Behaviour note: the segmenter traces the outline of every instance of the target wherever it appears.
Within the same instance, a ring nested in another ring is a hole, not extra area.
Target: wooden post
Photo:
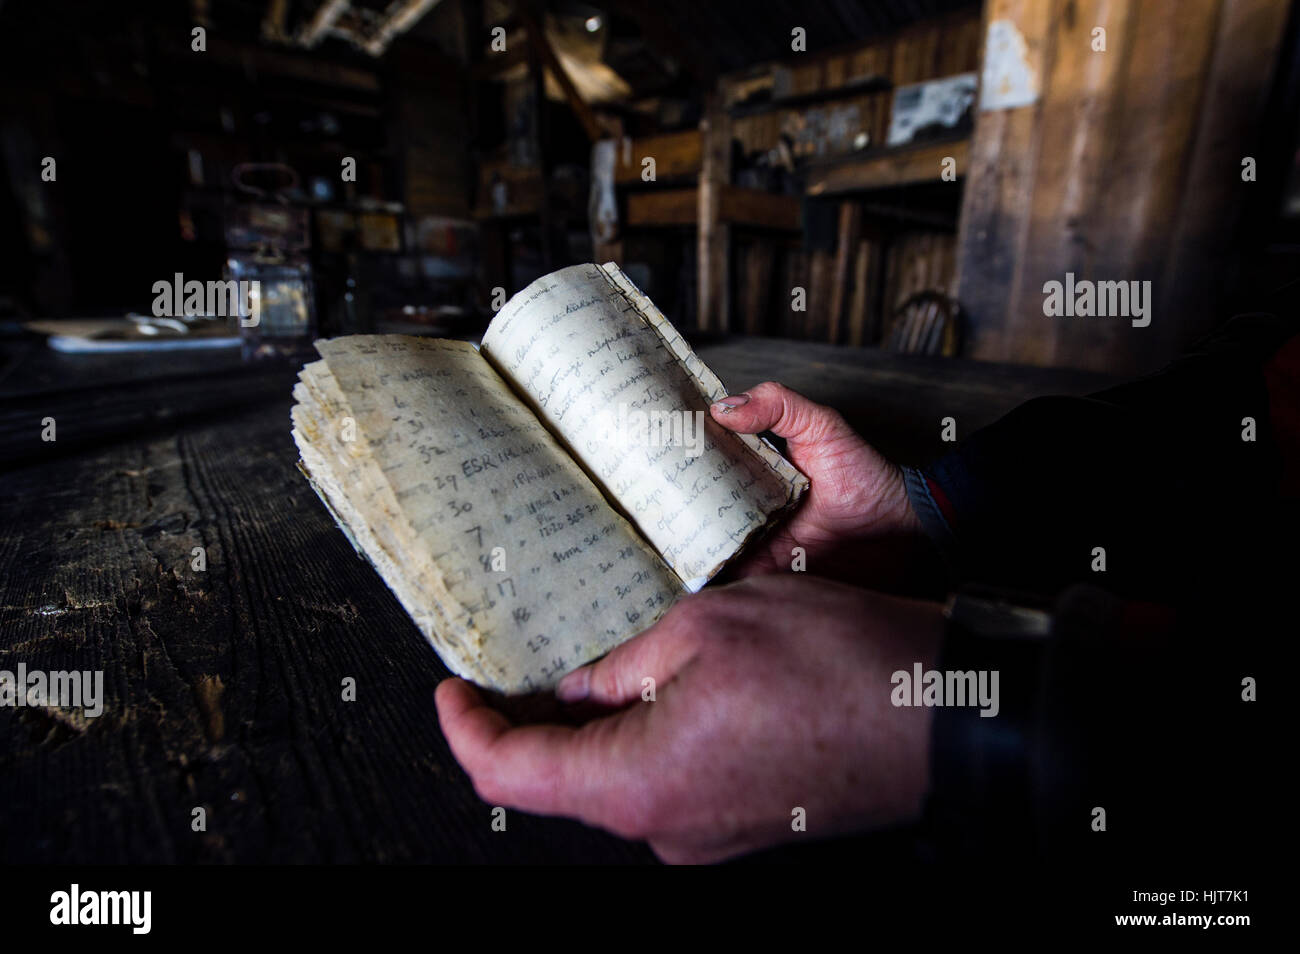
[[[706,97],[706,109],[701,124],[702,148],[702,167],[699,178],[698,199],[698,306],[697,327],[701,330],[727,331],[730,319],[730,229],[721,217],[721,201],[723,188],[730,182],[731,134],[730,118],[722,104],[721,98],[716,90]]]
[[[750,244],[744,257],[737,256],[737,268],[740,274],[741,286],[737,289],[738,307],[744,333],[748,335],[764,335],[768,329],[768,312],[771,298],[772,272],[775,260],[775,240],[769,236],[759,236]]]
[[[526,4],[519,9],[525,24],[529,44],[536,56],[540,58],[541,65],[550,70],[575,115],[591,142],[596,142],[605,135],[600,123],[588,104],[583,100],[546,38],[541,18]],[[530,57],[530,69],[533,62]]]
[[[859,346],[879,343],[881,334],[881,315],[879,305],[879,295],[881,264],[881,241],[871,237],[865,237],[858,240],[854,268],[853,290],[847,324],[847,335],[848,345]]]
[[[1250,147],[1246,134],[1259,120],[1290,6],[1285,0],[1072,0],[1071,4],[1033,0],[987,0],[985,22],[1016,34],[1019,68],[1039,92],[1033,103],[979,111],[970,151],[959,231],[957,296],[968,317],[969,353],[974,358],[1032,364],[1057,364],[1132,375],[1158,367],[1225,316],[1215,293],[1238,252],[1229,240],[1232,211],[1243,197],[1240,163]],[[1150,326],[1135,327],[1124,315],[1073,321],[1044,315],[1045,285],[1064,281],[1068,272],[1079,282],[1152,282],[1146,306]],[[1099,48],[1098,26],[1105,29],[1105,51]]]
[[[849,290],[849,263],[856,250],[860,228],[860,207],[857,201],[851,199],[840,202],[837,242],[828,323],[828,342],[838,343],[843,322],[843,313]]]
[[[543,270],[548,273],[555,268],[552,246],[552,215],[550,189],[550,170],[547,158],[546,99],[541,44],[535,35],[541,32],[540,22],[535,16],[526,18],[526,29],[529,35],[527,46],[529,77],[531,84],[534,112],[535,145],[541,180],[541,188],[539,214],[539,227]]]

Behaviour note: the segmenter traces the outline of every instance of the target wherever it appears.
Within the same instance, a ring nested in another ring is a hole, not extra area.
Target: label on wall
[[[959,129],[964,122],[969,122],[969,111],[975,99],[977,77],[976,73],[964,73],[938,80],[898,87],[894,94],[891,123],[887,140],[888,145],[899,145],[912,141],[919,132],[934,132]]]
[[[1021,32],[1011,20],[997,19],[989,22],[981,83],[980,109],[985,111],[1014,108],[1033,104],[1039,99],[1039,78],[1036,69],[1031,65],[1028,46]]]

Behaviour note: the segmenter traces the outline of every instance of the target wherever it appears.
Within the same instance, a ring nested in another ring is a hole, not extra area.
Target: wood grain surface
[[[164,365],[132,364],[130,383],[90,374],[88,387],[52,388],[43,354],[35,354],[3,383],[0,414],[10,435],[0,466],[0,669],[103,670],[105,707],[98,719],[58,708],[0,708],[0,859],[9,862],[214,862],[546,861],[645,862],[650,851],[572,822],[509,813],[506,833],[491,830],[491,816],[448,751],[436,719],[433,690],[447,672],[374,571],[358,558],[297,471],[289,428],[291,370],[241,372],[228,367],[179,379]],[[962,427],[985,423],[1033,393],[1086,390],[1100,379],[750,338],[701,346],[701,354],[733,388],[776,377],[844,409],[888,453],[916,458],[941,449],[937,414],[956,413]],[[55,416],[70,441],[29,442],[46,413]],[[195,546],[206,549],[206,571],[190,568]],[[207,831],[192,831],[193,810],[206,809]],[[346,677],[356,679],[356,702],[342,700]],[[123,421],[123,404],[142,412]]]

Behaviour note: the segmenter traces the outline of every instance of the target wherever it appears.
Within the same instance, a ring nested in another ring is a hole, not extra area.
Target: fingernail
[[[556,686],[556,695],[563,702],[569,703],[582,701],[588,697],[590,684],[590,667],[583,667],[565,676]]]
[[[743,406],[749,402],[750,396],[746,393],[742,393],[737,395],[729,395],[724,397],[713,403],[713,407],[721,408],[720,413],[727,414],[736,407]]]

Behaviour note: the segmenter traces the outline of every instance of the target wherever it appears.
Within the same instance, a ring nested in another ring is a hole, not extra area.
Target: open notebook
[[[480,347],[454,340],[362,335],[316,342],[322,358],[301,370],[292,416],[301,469],[357,550],[369,560],[452,671],[487,688],[515,695],[550,688],[565,674],[646,629],[684,592],[697,590],[753,537],[799,501],[809,481],[763,439],[728,432],[709,417],[708,405],[727,392],[653,304],[612,264],[571,266],[537,280],[509,301],[490,324]]]

